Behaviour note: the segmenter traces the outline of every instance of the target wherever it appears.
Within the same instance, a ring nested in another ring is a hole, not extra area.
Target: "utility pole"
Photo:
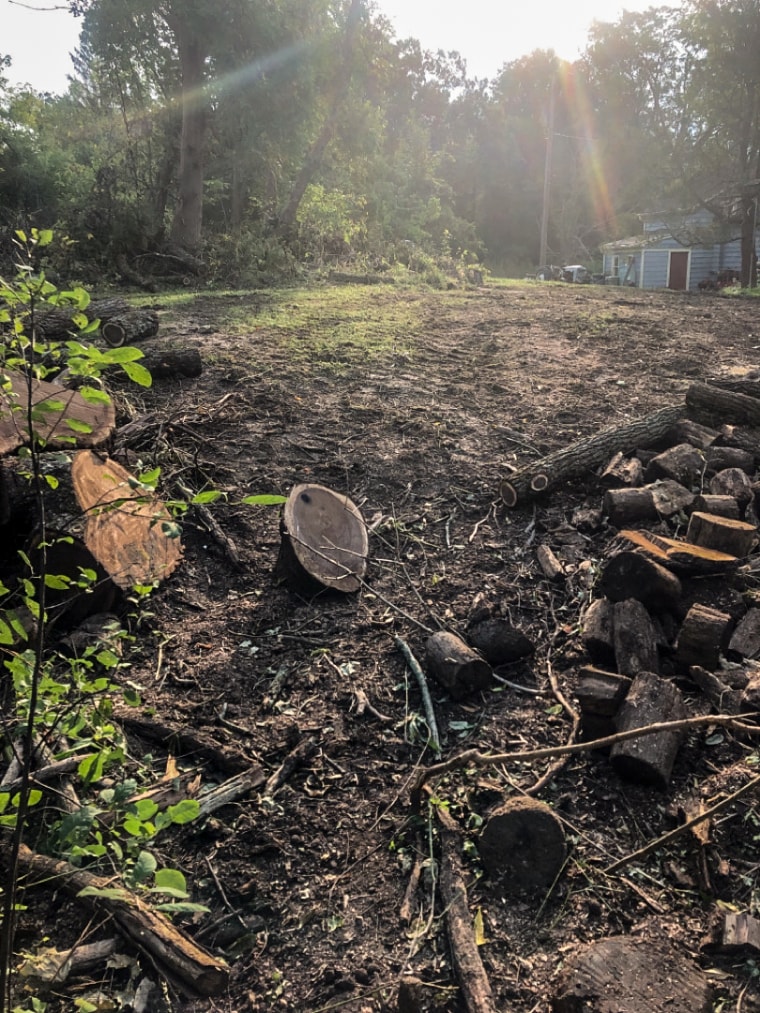
[[[548,125],[546,145],[541,230],[540,241],[539,268],[547,265],[548,226],[550,198],[553,148],[555,109],[555,98],[556,78],[553,74],[551,82],[548,115]]]

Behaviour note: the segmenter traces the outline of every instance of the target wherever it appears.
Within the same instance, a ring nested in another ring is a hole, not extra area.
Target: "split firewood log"
[[[583,613],[582,619],[581,640],[590,657],[595,664],[604,665],[614,664],[615,655],[613,637],[613,604],[608,597],[602,597],[593,600]]]
[[[680,419],[666,437],[666,441],[672,445],[687,443],[703,451],[714,444],[719,438],[720,434],[718,430],[700,424],[690,419]]]
[[[715,574],[724,574],[737,569],[741,561],[735,556],[688,542],[670,538],[654,532],[643,532],[625,529],[619,534],[651,559],[674,573],[693,576],[705,576]]]
[[[706,493],[696,497],[690,511],[697,511],[737,520],[740,518],[739,504],[733,496]]]
[[[615,743],[611,749],[610,761],[617,774],[627,779],[664,788],[669,782],[682,737],[680,732],[662,731]],[[680,692],[675,684],[651,672],[638,672],[617,715],[616,723],[619,733],[658,723],[681,720],[686,717],[686,709]]]
[[[457,636],[447,631],[441,631],[430,636],[426,643],[427,667],[436,680],[447,689],[454,699],[459,699],[485,688],[492,682],[492,670],[488,662]]]
[[[629,488],[641,486],[644,480],[644,469],[639,457],[626,457],[622,452],[618,452],[607,464],[600,477],[600,485],[606,489],[617,488]]]
[[[738,558],[749,554],[756,540],[757,530],[755,526],[744,522],[699,511],[693,511],[690,517],[686,539],[696,545],[728,554]]]
[[[632,677],[642,671],[659,672],[658,640],[656,630],[647,610],[641,602],[633,598],[614,603],[613,610],[613,639],[617,672]]]
[[[722,422],[745,423],[752,425],[760,425],[760,400],[750,395],[721,388],[713,384],[692,383],[686,393],[686,403],[692,416],[708,424],[716,419]]]
[[[641,487],[631,488],[624,487],[620,488],[610,488],[604,493],[602,510],[614,527],[620,528],[639,523],[656,520],[658,516],[651,488],[647,487]]]
[[[695,604],[689,610],[680,629],[676,645],[676,661],[687,669],[693,665],[700,665],[711,670],[717,668],[721,654],[729,644],[729,637],[734,624],[731,615],[700,604]]]
[[[710,492],[714,494],[731,496],[739,503],[740,514],[743,515],[747,507],[754,498],[754,493],[751,480],[743,470],[738,468],[728,468],[716,473],[710,480]],[[760,409],[760,401],[757,405]]]
[[[665,479],[670,479],[686,487],[692,486],[698,482],[705,469],[705,458],[702,452],[688,443],[683,443],[669,448],[656,456],[649,463],[645,471],[645,481],[650,482]]]
[[[505,619],[491,618],[477,623],[468,630],[467,635],[470,643],[489,664],[495,666],[509,664],[534,654],[535,646],[529,638]]]
[[[605,563],[599,583],[600,592],[614,602],[623,601],[630,598],[636,598],[649,608],[666,610],[671,609],[679,602],[682,591],[681,582],[677,576],[640,552],[624,551],[612,557]]]
[[[581,712],[581,739],[588,741],[613,735],[616,731],[614,719],[631,686],[632,679],[628,676],[606,671],[592,666],[584,666],[578,672],[578,682],[575,693]]]
[[[751,659],[760,658],[760,608],[750,608],[745,615],[737,625],[728,644],[728,649],[744,658]]]
[[[704,452],[709,472],[718,472],[730,468],[739,468],[749,475],[753,475],[755,464],[755,455],[747,449],[728,446],[711,446]]]
[[[281,542],[276,571],[281,579],[289,580],[306,591],[329,588],[343,593],[355,592],[360,588],[366,572],[369,547],[367,530],[361,514],[355,505],[348,497],[316,484],[301,484],[292,489],[283,509],[280,526]]]

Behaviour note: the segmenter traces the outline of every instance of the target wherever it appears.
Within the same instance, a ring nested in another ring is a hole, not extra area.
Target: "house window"
[[[611,258],[611,272],[610,272],[612,276],[619,276],[619,256],[614,254]]]

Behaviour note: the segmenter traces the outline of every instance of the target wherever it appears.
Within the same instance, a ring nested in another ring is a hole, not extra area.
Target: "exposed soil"
[[[149,1008],[188,1011],[396,1011],[399,977],[411,974],[430,984],[416,1009],[463,1011],[434,880],[439,858],[435,817],[411,818],[409,785],[418,767],[432,763],[418,688],[393,640],[401,635],[421,661],[428,632],[444,628],[465,635],[474,612],[507,618],[536,644],[534,657],[498,671],[493,688],[457,703],[431,682],[444,759],[470,747],[499,752],[563,744],[573,725],[548,676],[572,704],[576,669],[583,661],[578,624],[613,529],[585,530],[572,523],[577,507],[600,505],[601,490],[592,474],[510,512],[498,500],[499,481],[513,467],[596,431],[681,401],[691,379],[745,373],[757,364],[760,328],[758,300],[530,283],[523,287],[423,293],[382,286],[367,288],[365,309],[378,319],[398,301],[409,301],[420,325],[384,353],[364,357],[359,339],[329,353],[292,356],[293,340],[309,349],[308,332],[296,339],[264,326],[231,341],[215,320],[221,300],[201,297],[154,341],[199,346],[206,366],[200,379],[159,383],[138,402],[133,391],[119,397],[124,419],[143,421],[119,450],[124,462],[161,463],[168,492],[179,473],[195,489],[214,485],[230,495],[213,513],[244,562],[238,570],[191,512],[184,523],[184,564],[153,598],[131,676],[156,720],[207,735],[272,773],[300,741],[313,737],[317,751],[272,798],[254,794],[204,822],[167,832],[159,847],[187,875],[194,899],[211,910],[180,923],[233,966],[229,995],[195,1002],[172,992]],[[598,752],[571,757],[538,794],[564,821],[571,857],[554,887],[539,897],[510,895],[483,876],[473,847],[464,848],[471,913],[481,912],[486,942],[479,948],[500,1011],[547,1011],[557,970],[581,943],[623,933],[651,940],[670,939],[680,952],[709,972],[726,1009],[758,1010],[756,965],[699,949],[720,903],[757,911],[760,828],[755,799],[744,799],[720,815],[705,853],[710,882],[705,880],[695,839],[686,836],[609,877],[604,867],[679,824],[679,811],[737,789],[748,777],[753,744],[711,727],[688,734],[667,792],[621,781]],[[277,509],[233,505],[246,494],[281,493],[307,480],[349,495],[371,528],[367,584],[359,593],[304,595],[274,577],[280,539]],[[469,842],[476,842],[478,821],[495,805],[535,784],[549,762],[454,771],[434,784]],[[58,947],[78,936],[86,922],[75,903],[57,896],[52,906],[35,890],[35,918]],[[553,585],[542,574],[534,553],[544,542],[568,567],[568,581]],[[157,744],[129,735],[134,755],[152,752],[159,772],[166,757]],[[410,873],[418,857],[424,863],[419,889],[407,896]],[[206,763],[204,787],[232,773]],[[116,990],[119,972],[110,970],[103,991]],[[22,945],[35,940],[28,922]]]

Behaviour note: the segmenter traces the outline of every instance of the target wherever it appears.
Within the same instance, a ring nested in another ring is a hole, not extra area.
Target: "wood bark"
[[[599,665],[609,665],[614,663],[613,618],[613,604],[607,596],[593,600],[583,614],[582,621],[581,640],[593,662]]]
[[[586,741],[606,737],[616,733],[614,719],[628,692],[632,681],[630,677],[616,673],[609,672],[592,666],[585,666],[578,672],[578,682],[575,694],[581,710],[581,738]]]
[[[739,714],[742,709],[742,690],[734,689],[727,685],[716,675],[700,665],[694,665],[689,668],[689,675],[700,690],[707,698],[718,713],[727,714]]]
[[[755,466],[755,454],[743,448],[726,446],[711,446],[705,453],[705,457],[709,471],[716,472],[729,468],[739,468],[750,476],[753,474]]]
[[[659,673],[659,661],[656,631],[648,612],[641,602],[633,598],[615,603],[613,611],[613,638],[617,671],[621,674],[632,677],[643,671]]]
[[[681,512],[689,509],[695,497],[695,493],[681,484],[671,479],[663,479],[645,487],[650,489],[654,500],[654,504],[658,515],[663,518],[669,518]]]
[[[208,997],[222,994],[229,982],[229,968],[226,963],[210,955],[159,912],[152,909],[138,896],[124,889],[122,900],[104,893],[86,899],[102,913],[110,915],[119,929],[139,949],[159,965],[173,984],[187,994]],[[26,845],[20,844],[19,865],[32,883],[36,880],[54,880],[68,892],[78,897],[85,888],[106,891],[113,887],[113,879],[104,879],[73,866],[66,862],[32,852]]]
[[[737,568],[741,562],[735,556],[674,539],[651,532],[646,533],[633,530],[623,529],[619,534],[648,557],[672,572],[686,576],[705,576],[713,574],[724,574]]]
[[[441,846],[440,888],[446,916],[446,926],[449,939],[453,964],[468,1013],[497,1013],[490,984],[481,959],[473,930],[473,919],[469,907],[462,865],[462,839],[455,822],[444,807],[436,806]]]
[[[756,526],[744,522],[699,511],[695,511],[691,514],[686,536],[689,541],[699,546],[739,557],[747,556],[755,543],[757,532]]]
[[[687,668],[693,665],[700,665],[711,670],[717,668],[721,652],[728,646],[728,638],[733,627],[733,620],[729,614],[700,604],[694,604],[689,610],[681,627],[676,645],[676,659],[679,664]]]
[[[675,731],[653,733],[616,743],[611,749],[610,762],[617,773],[623,778],[664,788],[668,785],[682,737],[682,733]],[[674,684],[650,672],[639,672],[635,677],[625,700],[618,713],[616,724],[620,733],[666,721],[677,721],[686,717],[686,711],[680,691]]]
[[[628,487],[637,487],[642,485],[644,480],[644,471],[642,463],[637,457],[626,457],[622,452],[618,452],[609,462],[600,476],[600,485],[606,489]]]
[[[279,576],[292,582],[306,591],[327,588],[344,593],[356,592],[361,586],[366,572],[369,546],[366,526],[359,510],[349,498],[323,486],[312,484],[303,484],[293,487],[283,508],[280,527],[281,543],[276,569]]]
[[[713,1009],[713,992],[704,974],[667,943],[661,945],[625,936],[615,936],[593,943],[570,957],[565,963],[552,1002],[552,1013],[634,1013],[710,1013]]]
[[[436,680],[447,689],[454,699],[459,699],[485,688],[490,684],[492,677],[491,666],[456,635],[445,631],[441,631],[432,635],[426,642],[427,667]]]
[[[565,480],[592,470],[609,459],[614,453],[631,451],[640,446],[646,446],[661,439],[685,412],[683,406],[673,406],[622,426],[610,428],[555,452],[514,472],[501,483],[500,497],[508,507],[514,507],[528,498],[550,489]]]
[[[619,528],[634,524],[655,520],[658,516],[651,488],[621,488],[609,489],[604,493],[602,509],[613,526]]]
[[[681,443],[688,443],[700,450],[705,450],[713,444],[719,437],[719,431],[715,429],[702,425],[690,419],[680,419],[666,437],[667,442],[673,445]]]
[[[667,610],[674,607],[680,598],[682,590],[681,583],[678,577],[662,566],[638,552],[624,551],[610,558],[604,566],[599,584],[600,592],[614,602],[624,601],[629,598],[636,598],[649,608]]]
[[[128,313],[113,317],[101,325],[101,333],[106,342],[113,347],[117,347],[157,335],[159,324],[158,313],[150,308],[134,309]]]
[[[495,666],[513,663],[534,653],[535,647],[532,641],[505,619],[492,618],[481,621],[468,630],[467,636],[470,643],[489,664]]]
[[[740,516],[739,504],[733,496],[707,493],[697,496],[692,506],[692,511],[698,511],[732,519],[738,520]]]
[[[686,403],[691,415],[702,421],[718,420],[722,422],[744,423],[752,425],[760,425],[760,402],[757,398],[713,385],[698,382],[690,385],[686,394]]]
[[[728,468],[717,473],[711,478],[709,486],[711,494],[722,495],[731,495],[737,502],[742,516],[754,497],[754,493],[751,480],[742,469],[734,468]]]
[[[730,639],[728,646],[729,650],[747,659],[755,659],[760,657],[760,608],[750,608],[746,614],[736,627]]]
[[[656,456],[649,462],[645,471],[645,480],[649,483],[664,479],[670,479],[687,487],[695,485],[699,480],[705,469],[705,459],[702,452],[688,443],[683,443],[669,448]]]
[[[73,308],[56,307],[52,309],[46,309],[40,312],[37,323],[40,336],[47,340],[58,340],[68,338],[72,333],[76,335],[80,330],[73,322],[72,317],[79,311]],[[127,300],[117,297],[106,299],[94,300],[82,311],[89,321],[99,320],[101,324],[115,316],[129,312],[131,307]]]
[[[493,811],[487,819],[477,840],[477,847],[482,863],[488,874],[508,892],[516,894],[533,894],[547,890],[560,874],[567,855],[567,848],[562,822],[549,806],[535,798],[513,797]]]
[[[162,379],[168,379],[180,377],[193,378],[200,376],[203,370],[203,365],[200,352],[197,348],[165,348],[159,350],[151,349],[146,352],[140,362],[151,374],[153,380]]]

